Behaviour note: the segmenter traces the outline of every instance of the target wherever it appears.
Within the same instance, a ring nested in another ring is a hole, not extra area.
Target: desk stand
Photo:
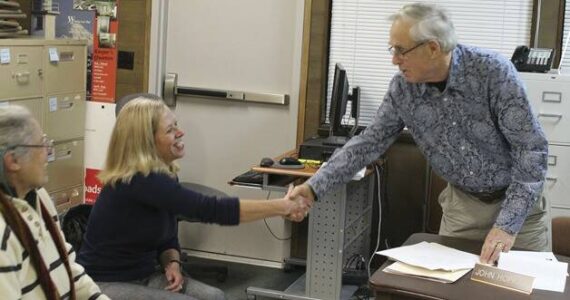
[[[307,255],[307,272],[284,291],[279,291],[253,287],[246,288],[247,299],[253,299],[257,296],[271,297],[281,299],[311,300],[316,299],[348,299],[352,293],[345,295],[343,291],[342,282],[343,267],[351,256],[356,253],[362,254],[366,259],[369,255],[372,212],[372,205],[374,189],[374,177],[372,173],[359,181],[353,181],[328,194],[314,204],[309,216],[308,248]]]

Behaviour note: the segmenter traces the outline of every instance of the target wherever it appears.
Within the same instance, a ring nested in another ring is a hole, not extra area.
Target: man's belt
[[[489,204],[494,203],[496,203],[504,199],[505,197],[506,192],[507,188],[504,188],[499,190],[491,192],[465,192],[468,194],[477,198],[481,201]]]

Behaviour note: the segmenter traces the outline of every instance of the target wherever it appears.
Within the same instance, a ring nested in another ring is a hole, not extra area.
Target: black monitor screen
[[[346,112],[349,85],[346,71],[340,63],[336,63],[330,105],[329,117],[330,125],[330,130],[331,136],[346,136],[347,134],[346,130],[344,130],[341,124],[342,119]]]

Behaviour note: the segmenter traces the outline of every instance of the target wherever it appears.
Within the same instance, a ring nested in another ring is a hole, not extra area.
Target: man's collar
[[[459,75],[464,72],[463,67],[461,63],[462,59],[462,54],[459,46],[456,46],[452,51],[450,63],[449,72],[447,79],[446,89],[463,90],[463,86],[458,82]],[[430,85],[423,83],[419,85],[419,90],[422,96],[430,89]]]
[[[464,86],[457,80],[462,77],[464,71],[464,64],[462,64],[463,56],[460,46],[456,46],[453,50],[450,65],[450,70],[448,78],[448,87],[457,90],[463,90]]]

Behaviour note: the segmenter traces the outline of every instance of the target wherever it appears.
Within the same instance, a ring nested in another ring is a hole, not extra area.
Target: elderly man
[[[350,180],[354,173],[383,154],[405,126],[435,171],[449,183],[439,199],[443,212],[439,234],[482,240],[481,261],[487,263],[495,262],[501,251],[508,251],[514,246],[534,250],[545,250],[548,246],[546,215],[541,196],[547,165],[547,142],[539,124],[533,115],[522,83],[512,63],[496,53],[457,43],[453,25],[445,10],[432,4],[416,3],[405,6],[391,17],[390,44],[389,50],[392,55],[392,62],[401,70],[394,77],[372,124],[360,135],[353,138],[322,168],[306,183],[295,188],[293,196],[303,196],[311,200],[322,196],[337,185]]]
[[[93,281],[75,261],[75,253],[62,234],[54,205],[47,192],[42,187],[47,181],[46,169],[48,152],[53,150],[53,144],[43,133],[38,123],[25,108],[17,106],[0,107],[0,151],[2,159],[0,171],[0,231],[3,235],[0,250],[0,289],[3,299],[108,299]]]

